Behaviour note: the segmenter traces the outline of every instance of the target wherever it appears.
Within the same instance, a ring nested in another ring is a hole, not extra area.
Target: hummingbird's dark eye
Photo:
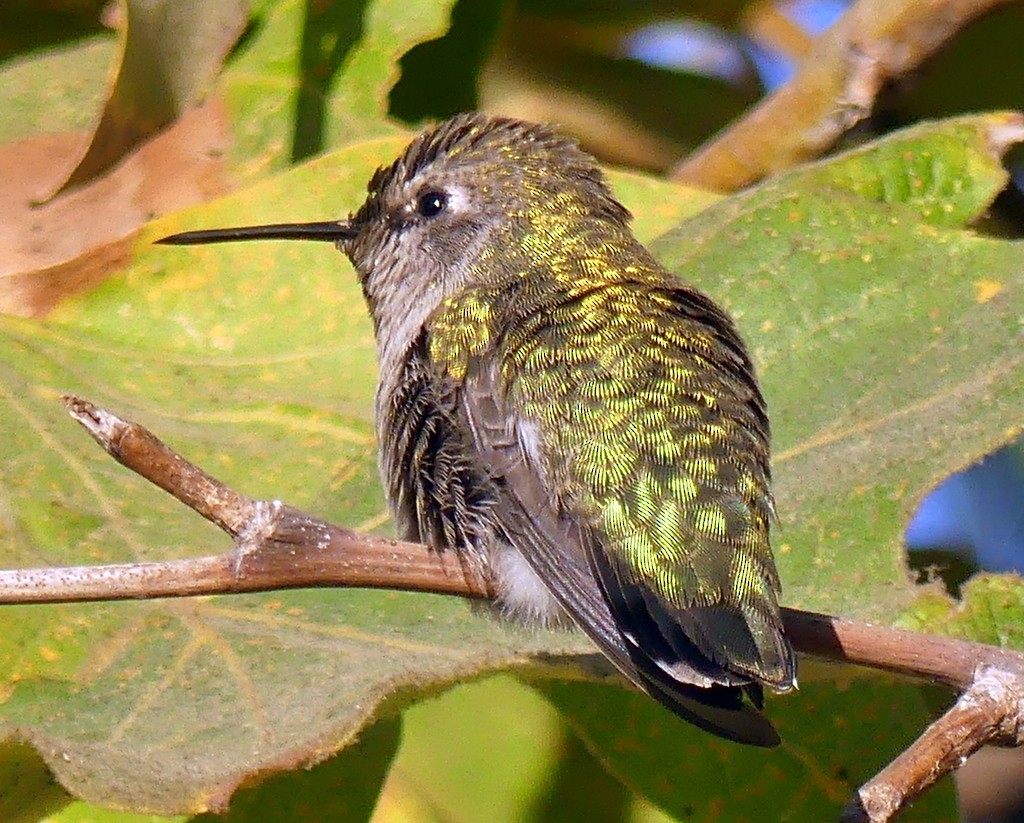
[[[417,210],[418,214],[425,218],[433,218],[442,212],[447,205],[448,199],[445,193],[437,191],[430,191],[421,195],[417,202]]]

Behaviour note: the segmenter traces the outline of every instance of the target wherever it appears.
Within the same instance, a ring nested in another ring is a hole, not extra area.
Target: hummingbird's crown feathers
[[[497,148],[506,149],[517,148],[517,154],[525,155],[529,151],[535,152],[581,154],[575,142],[562,136],[545,126],[505,117],[491,117],[478,113],[456,115],[432,131],[424,133],[411,144],[393,167],[409,180],[442,157],[454,158],[461,155],[471,155],[476,151],[484,152]],[[594,162],[587,156],[584,163],[590,167]]]
[[[576,182],[590,195],[598,213],[625,224],[632,216],[613,196],[593,158],[581,150],[575,141],[560,135],[550,127],[506,117],[465,112],[418,136],[390,166],[379,168],[368,183],[369,197],[359,217],[370,217],[379,209],[386,192],[402,187],[440,163],[450,163],[453,169],[466,170],[478,165],[479,176],[518,173],[525,177],[533,170],[538,178],[553,177]]]

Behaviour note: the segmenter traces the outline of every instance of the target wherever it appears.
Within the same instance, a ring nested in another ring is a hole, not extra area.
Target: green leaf
[[[760,330],[762,335],[775,329],[780,308],[803,307],[798,290],[810,290],[823,269],[822,254],[842,262],[852,253],[840,244],[863,236],[861,226],[892,225],[895,217],[908,224],[911,236],[889,257],[888,246],[874,247],[854,257],[858,269],[876,259],[876,279],[838,275],[835,283],[876,292],[885,277],[911,277],[919,267],[938,268],[929,245],[937,236],[933,226],[954,226],[978,216],[1000,189],[1006,176],[988,144],[1004,122],[997,116],[923,127],[822,165],[788,175],[748,195],[721,202],[655,245],[680,270],[720,297],[732,291],[736,306],[748,303],[744,285],[765,288],[770,273],[783,273],[795,296],[783,302],[776,291]],[[840,807],[860,784],[921,731],[929,716],[916,687],[883,677],[852,676],[840,667],[811,668],[803,661],[800,693],[770,702],[769,711],[785,739],[781,751],[760,752],[709,739],[644,698],[602,685],[551,681],[537,683],[613,773],[681,819],[702,818],[728,808],[729,820],[762,820],[768,807],[774,819],[815,820],[823,808]],[[1019,581],[1003,577],[984,588],[979,580],[967,587],[968,602],[946,629],[985,641],[1021,645]],[[829,572],[790,574],[784,579],[812,582],[822,590],[809,606],[837,612],[848,602],[867,613],[876,613],[875,588],[865,587],[863,570],[847,584],[823,585]],[[956,819],[950,780],[913,807],[909,820]],[[905,605],[915,593],[899,566],[904,518],[893,517],[887,523]],[[818,550],[814,543],[797,544],[789,522],[815,511],[790,513],[783,503],[787,555]],[[827,414],[830,406],[812,402],[791,381],[781,390],[792,405],[811,405],[815,414]],[[861,388],[850,380],[838,387],[833,413],[843,413],[857,399],[840,393]],[[984,242],[1007,253],[1005,270],[1021,257],[1020,244]],[[850,361],[827,350],[807,372]],[[817,296],[819,305],[834,300],[857,304],[837,287]],[[935,279],[901,289],[909,298],[935,288]],[[789,329],[795,351],[810,337],[805,326]],[[976,237],[961,229],[945,243],[962,242],[971,250]],[[790,247],[787,255],[762,255],[775,239]],[[907,622],[894,602],[884,617],[892,622]],[[861,545],[854,559],[866,567],[871,555]],[[780,370],[786,367],[791,351],[776,352]],[[747,326],[758,317],[745,309],[741,322]],[[961,462],[971,457],[950,449],[951,458]],[[937,465],[938,477],[958,464]],[[995,424],[994,435],[1005,436],[1005,425]],[[773,262],[769,275],[764,274],[765,256]],[[815,223],[813,237],[804,227],[806,221]],[[843,502],[840,484],[832,492]],[[1003,386],[1014,387],[1012,372]],[[910,415],[907,426],[921,425]],[[896,311],[897,326],[907,326]],[[876,461],[886,453],[880,444]],[[904,364],[893,360],[894,372]]]
[[[415,45],[442,35],[447,29],[452,0],[408,0],[400,3],[347,0],[322,6],[293,0],[265,4],[258,14],[255,32],[225,71],[219,86],[228,103],[237,138],[233,157],[239,174],[251,181],[269,170],[282,170],[291,159],[398,131],[398,127],[386,119],[388,94],[398,78],[397,59]]]
[[[948,598],[929,593],[918,597],[900,620],[901,627],[913,630],[940,633],[1004,647],[1024,648],[1024,586],[1018,574],[977,574],[964,585],[959,602],[955,603]]]
[[[859,787],[918,735],[928,719],[918,685],[832,665],[803,662],[800,692],[771,703],[769,708],[784,741],[779,748],[767,750],[734,745],[703,733],[669,713],[645,696],[600,683],[537,681],[533,683],[561,712],[599,760],[623,782],[680,820],[727,819],[736,823],[767,821],[811,821],[836,819],[839,811]],[[958,821],[952,781],[949,777],[921,798],[900,820],[936,823]]]
[[[251,247],[193,250],[141,247],[131,270],[44,324],[0,318],[6,356],[0,365],[5,503],[0,548],[9,567],[182,556],[224,550],[223,535],[105,457],[65,416],[56,398],[72,390],[144,422],[200,463],[248,494],[281,498],[363,530],[387,523],[370,420],[375,367],[372,334],[355,276],[341,256],[327,245],[263,244]],[[0,668],[4,682],[0,721],[9,735],[16,727],[41,752],[64,786],[83,799],[145,812],[196,812],[223,801],[245,777],[281,764],[315,761],[347,744],[388,702],[388,710],[475,673],[517,664],[531,651],[552,647],[552,638],[510,630],[450,598],[367,591],[309,591],[267,596],[61,608],[11,608],[3,612],[10,625],[0,640]],[[391,140],[352,148],[192,214],[187,219],[209,224],[262,219],[293,197],[290,208],[326,215],[356,205],[373,167],[396,153],[402,141]],[[183,225],[181,215],[152,230],[160,235]],[[553,645],[580,649],[581,640],[564,636]]]
[[[710,208],[653,244],[662,260],[731,307],[757,356],[776,431],[776,489],[782,525],[775,544],[788,605],[954,634],[998,645],[1024,646],[1021,620],[1024,589],[1016,576],[987,576],[967,584],[960,609],[932,589],[920,594],[906,572],[902,535],[911,512],[936,482],[1016,435],[1024,364],[1020,354],[1023,244],[979,237],[961,226],[982,213],[1007,180],[994,147],[1021,136],[1020,119],[995,115],[922,125],[824,163],[798,170]],[[612,772],[680,818],[700,817],[728,807],[730,819],[762,820],[766,803],[784,820],[816,820],[815,809],[839,805],[918,733],[929,718],[915,688],[878,676],[847,679],[834,667],[812,683],[802,660],[800,693],[768,704],[785,743],[777,754],[753,751],[703,739],[645,702],[626,696],[595,697],[596,685],[547,683],[541,686]],[[910,820],[955,819],[950,782],[915,805]]]

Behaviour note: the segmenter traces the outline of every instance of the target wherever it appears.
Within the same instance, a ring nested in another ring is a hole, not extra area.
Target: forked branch
[[[234,491],[170,449],[147,429],[70,395],[64,399],[70,413],[114,459],[161,488],[227,532],[234,541],[234,550],[219,555],[159,562],[0,571],[0,604],[72,602],[194,596],[311,587],[372,587],[447,594],[480,599],[494,596],[485,571],[451,562],[422,545],[367,536],[330,524],[278,501],[254,500]],[[1020,745],[1024,726],[1024,655],[1017,652],[943,637],[897,630],[784,608],[786,631],[797,651],[827,659],[943,682],[962,693],[955,705],[902,754],[859,791],[844,813],[843,821],[890,821],[920,794],[984,744]]]

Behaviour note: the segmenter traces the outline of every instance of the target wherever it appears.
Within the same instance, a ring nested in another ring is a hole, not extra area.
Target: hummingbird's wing
[[[779,583],[767,538],[773,512],[768,457],[768,420],[748,354],[729,317],[701,292],[673,285],[652,270],[650,279],[598,278],[582,273],[571,288],[549,287],[533,296],[524,289],[503,305],[470,292],[442,318],[448,340],[470,341],[445,353],[461,389],[458,404],[485,472],[499,480],[501,512],[496,520],[565,609],[629,678],[680,713],[736,739],[775,740],[769,724],[750,710],[761,726],[738,714],[743,690],[758,704],[762,683],[783,691],[795,685],[793,651],[783,635],[778,603]],[[479,305],[489,305],[501,315],[481,331]],[[714,721],[699,716],[707,702],[722,711]]]
[[[595,572],[594,559],[604,556],[597,533],[579,517],[561,507],[545,481],[536,451],[538,438],[532,422],[518,414],[508,403],[509,393],[495,358],[474,358],[463,382],[458,406],[485,472],[497,479],[500,490],[494,520],[505,532],[505,538],[521,552],[575,622],[631,681],[670,709],[701,728],[735,741],[762,746],[775,746],[780,740],[770,722],[742,700],[741,684],[748,684],[750,679],[728,673],[689,649],[690,661],[679,656],[652,617],[645,617],[638,630],[636,614],[632,618],[633,629],[625,631],[613,610],[616,600],[607,596]]]
[[[592,310],[582,319],[570,304],[565,312],[593,325],[610,341],[582,370],[602,383],[602,411],[613,426],[586,430],[551,427],[563,439],[556,451],[578,455],[570,473],[583,480],[585,508],[595,507],[596,542],[590,564],[615,615],[639,644],[660,648],[657,659],[671,668],[677,660],[723,683],[732,677],[786,691],[796,683],[793,650],[783,634],[778,601],[780,586],[769,544],[769,529],[774,510],[770,487],[768,417],[750,359],[731,319],[706,296],[691,288],[618,283],[614,287],[616,306],[596,322]],[[560,402],[567,408],[574,400],[566,396]]]

